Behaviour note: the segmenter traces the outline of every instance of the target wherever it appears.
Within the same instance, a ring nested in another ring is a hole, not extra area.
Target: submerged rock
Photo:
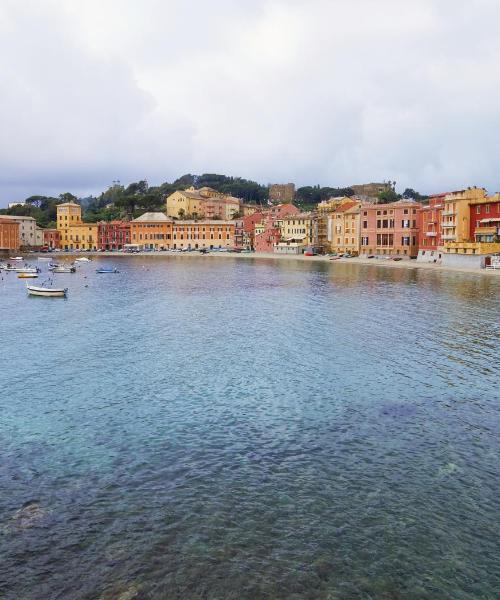
[[[136,583],[132,583],[127,586],[126,584],[120,585],[114,587],[110,590],[101,595],[100,600],[133,600],[138,597],[139,591],[139,587]]]
[[[47,516],[48,512],[40,506],[38,502],[34,501],[31,501],[24,504],[22,508],[15,512],[10,522],[11,528],[24,530],[38,525]]]
[[[450,462],[438,468],[438,476],[440,477],[444,477],[455,474],[460,472],[460,468],[455,464],[451,462]]]

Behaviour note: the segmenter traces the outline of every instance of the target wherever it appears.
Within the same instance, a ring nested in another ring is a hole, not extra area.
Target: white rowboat
[[[37,296],[50,297],[66,297],[67,293],[67,288],[56,288],[42,287],[34,286],[27,284],[26,288],[29,295]]]

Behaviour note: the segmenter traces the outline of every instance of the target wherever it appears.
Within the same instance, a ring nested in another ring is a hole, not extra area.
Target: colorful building
[[[172,239],[172,249],[189,249],[193,250],[200,249],[231,249],[235,247],[235,221],[207,220],[202,220],[198,221],[190,220],[186,221],[174,221],[172,227],[173,234]]]
[[[152,250],[165,250],[170,248],[172,243],[172,236],[173,218],[168,216],[161,212],[147,212],[130,222],[130,243]]]
[[[98,247],[102,250],[122,250],[126,244],[131,244],[131,227],[130,222],[117,220],[112,221],[102,221],[98,223]]]
[[[342,204],[338,208],[328,215],[328,235],[329,249],[335,253],[349,253],[353,255],[359,255],[360,249],[360,208],[361,204],[357,201],[352,200]]]
[[[444,209],[446,193],[442,194],[436,194],[429,197],[429,204],[421,207],[418,214],[419,242],[418,260],[424,262],[440,262],[441,258],[441,253],[439,249],[442,244],[442,214]]]
[[[52,250],[60,248],[60,234],[59,230],[55,229],[43,229],[43,246],[47,248]]]
[[[97,250],[98,244],[98,225],[95,223],[83,223],[82,216],[81,206],[74,202],[69,202],[57,205],[57,228],[60,234],[60,247],[64,250]]]
[[[20,248],[37,248],[40,244],[40,237],[37,231],[39,229],[34,218],[29,216],[7,215],[2,215],[2,219],[19,223],[19,238]]]
[[[274,252],[275,245],[279,243],[281,239],[281,231],[279,227],[276,227],[271,219],[269,219],[263,225],[256,226],[255,233],[255,252],[262,253],[270,253]]]
[[[191,187],[186,190],[179,190],[171,194],[166,200],[166,214],[171,217],[180,219],[189,218],[197,218],[229,220],[242,210],[243,204],[240,199],[218,192],[212,188],[206,187],[198,189]]]
[[[500,253],[500,226],[499,203],[500,195],[488,196],[483,188],[469,188],[469,189],[447,195],[445,199],[445,211],[443,215],[443,226],[448,234],[443,234],[443,245],[440,249],[443,264],[449,266],[476,268],[484,268],[491,262],[493,255]]]
[[[361,221],[360,232],[361,239],[360,250],[361,255],[383,255],[412,258],[418,256],[418,215],[421,205],[413,200],[400,200],[394,203],[382,204],[363,204],[361,208],[360,221]]]
[[[0,251],[17,251],[20,247],[20,227],[19,222],[11,219],[7,219],[2,215],[0,215]]]
[[[286,216],[281,220],[282,242],[286,242],[291,240],[300,241],[306,246],[312,246],[314,237],[313,232],[314,229],[313,224],[314,218],[312,213],[300,213]]]

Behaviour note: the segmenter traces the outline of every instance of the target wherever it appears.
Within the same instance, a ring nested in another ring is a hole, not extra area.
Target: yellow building
[[[347,202],[351,202],[352,198],[344,196],[340,197],[332,197],[317,204],[317,210],[318,214],[327,214],[332,212],[338,208],[338,207]]]
[[[349,253],[355,255],[359,255],[360,247],[360,203],[355,201],[349,201],[340,206],[328,216],[328,238],[330,250],[336,253]]]
[[[442,240],[445,248],[448,243],[470,242],[470,204],[484,200],[487,194],[483,188],[474,188],[450,193],[445,196],[443,209],[441,226],[442,230]]]
[[[200,217],[208,219],[218,219],[229,220],[242,209],[242,202],[238,199],[221,193],[208,187],[197,189],[191,187],[186,190],[178,190],[166,198],[166,214],[171,217],[183,219],[187,217]]]
[[[300,213],[293,215],[286,216],[282,219],[281,228],[282,236],[284,243],[288,240],[301,240],[305,246],[313,245],[313,217],[312,213]]]
[[[97,250],[98,244],[98,225],[95,223],[83,223],[81,216],[81,206],[73,202],[69,202],[57,205],[57,229],[60,234],[60,245],[62,250]]]

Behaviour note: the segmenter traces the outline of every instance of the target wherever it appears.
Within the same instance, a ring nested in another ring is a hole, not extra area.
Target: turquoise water
[[[1,392],[0,412],[0,597],[8,599],[240,599],[280,598],[293,599],[491,599],[500,597],[500,501],[499,278],[346,264],[180,256],[162,260],[141,258],[103,259],[81,267],[75,275],[57,275],[70,289],[68,300],[27,298],[23,282],[10,273],[0,281]],[[96,275],[96,265],[118,265],[119,275]]]

